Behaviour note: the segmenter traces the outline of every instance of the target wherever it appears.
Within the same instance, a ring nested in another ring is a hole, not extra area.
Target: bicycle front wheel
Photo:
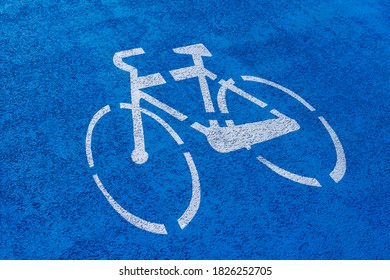
[[[157,115],[145,109],[141,109],[141,113],[145,118],[144,122],[146,133],[155,135],[145,140],[150,155],[149,160],[143,164],[135,164],[131,159],[131,125],[127,125],[131,116],[132,105],[128,103],[121,103],[118,109],[107,105],[98,111],[92,119],[89,125],[86,138],[86,153],[89,166],[93,172],[93,179],[100,190],[113,209],[131,224],[143,230],[158,234],[168,234],[167,222],[157,222],[161,220],[171,220],[172,215],[177,217],[173,220],[183,229],[193,220],[199,208],[201,195],[199,178],[197,170],[191,154],[183,149],[184,143],[181,138],[172,127]],[[179,200],[179,206],[175,206]]]

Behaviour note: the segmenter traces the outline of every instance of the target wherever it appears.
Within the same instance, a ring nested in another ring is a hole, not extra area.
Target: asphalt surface
[[[390,259],[389,131],[390,7],[386,1],[90,1],[37,1],[30,2],[4,1],[0,4],[1,25],[0,190],[0,259]],[[139,77],[160,72],[166,83],[143,91],[189,117],[182,122],[142,99],[141,106],[164,120],[181,138],[184,144],[178,145],[164,127],[150,116],[143,115],[145,146],[150,158],[145,164],[135,164],[130,157],[134,148],[132,110],[120,108],[120,103],[130,103],[129,74],[113,65],[113,57],[116,52],[142,47],[145,53],[125,60],[138,69]],[[301,129],[268,141],[227,153],[219,153],[210,145],[206,136],[190,126],[195,122],[209,127],[209,120],[215,120],[223,127],[229,119],[238,125],[276,118],[269,109],[275,109],[297,122]],[[213,56],[203,57],[204,66],[218,77],[214,80],[207,79],[215,112],[206,112],[197,78],[175,81],[169,71],[195,65],[190,55],[175,53],[172,49],[202,43]],[[217,104],[218,80],[230,78],[240,88],[268,104],[264,109],[229,91],[226,98],[229,114],[219,113]],[[105,197],[93,178],[96,173],[114,201],[129,213],[146,221],[165,225],[168,234],[152,233],[136,227],[118,213]],[[346,170],[338,183],[329,176],[337,162],[337,154],[331,136],[318,118],[322,115],[337,135],[345,156]],[[184,155],[190,151],[199,180],[198,209],[182,230],[178,222],[194,197],[194,177]],[[258,160],[259,156],[289,172],[318,180],[322,187],[304,185],[281,176]],[[313,112],[285,92],[269,85],[242,80],[241,75],[257,76],[281,85],[297,94],[315,108]],[[95,114],[108,104],[111,111],[101,117],[94,128],[91,143],[94,165],[90,168],[86,151],[86,140],[89,123]]]

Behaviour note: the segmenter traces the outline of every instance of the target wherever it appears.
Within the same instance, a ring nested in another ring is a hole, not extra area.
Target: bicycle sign
[[[150,160],[145,141],[145,134],[144,117],[147,116],[162,126],[178,145],[184,145],[183,139],[178,134],[162,117],[141,106],[141,100],[165,112],[181,123],[188,119],[187,115],[171,107],[145,92],[144,89],[168,83],[161,73],[156,73],[143,76],[138,76],[138,69],[124,62],[125,58],[142,55],[146,52],[141,48],[137,48],[114,53],[113,62],[118,68],[130,74],[130,91],[131,103],[119,103],[120,110],[130,110],[132,118],[134,146],[129,160],[140,166]],[[253,146],[300,130],[300,124],[294,119],[275,109],[268,110],[275,118],[241,124],[235,124],[234,120],[226,119],[226,126],[221,126],[217,120],[210,119],[207,125],[196,122],[190,124],[194,131],[203,134],[208,144],[218,153],[229,153],[243,149],[250,150]],[[235,94],[263,109],[267,109],[270,105],[238,87],[233,79],[223,80],[218,80],[219,88],[215,105],[209,87],[209,82],[217,81],[217,75],[205,68],[203,58],[213,56],[202,43],[173,49],[176,54],[191,55],[194,65],[183,68],[168,71],[175,81],[182,81],[188,79],[198,79],[204,106],[206,113],[213,113],[217,111],[228,117],[229,107],[227,100],[227,94]],[[190,152],[183,152],[188,171],[191,177],[192,185],[191,198],[185,211],[176,221],[182,230],[194,219],[199,208],[201,199],[201,186],[198,172],[192,156]],[[93,174],[94,180],[109,203],[122,217],[135,226],[146,231],[158,234],[168,234],[164,224],[152,222],[133,214],[121,206],[109,193],[97,174]],[[342,145],[336,133],[322,115],[318,117],[319,122],[324,126],[332,141],[335,149],[337,159],[334,168],[329,174],[330,178],[336,183],[342,180],[346,170],[346,160]],[[279,175],[294,182],[313,187],[321,187],[320,182],[314,177],[309,177],[294,173],[279,166],[259,155],[257,160]],[[310,112],[315,112],[315,108],[294,92],[274,82],[256,76],[240,76],[244,82],[259,83],[278,90],[299,102]],[[111,111],[111,107],[107,105],[96,112],[89,124],[86,137],[86,152],[89,168],[94,168],[94,160],[92,148],[93,131],[98,122]]]

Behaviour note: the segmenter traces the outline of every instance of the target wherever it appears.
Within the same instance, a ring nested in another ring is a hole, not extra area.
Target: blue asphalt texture
[[[389,148],[390,6],[388,1],[264,1],[39,1],[3,1],[0,5],[1,34],[0,181],[0,259],[390,259],[390,185]],[[219,120],[232,119],[238,124],[270,119],[270,113],[232,94],[228,95],[230,117],[205,112],[198,83],[195,79],[175,82],[168,71],[192,65],[190,57],[173,53],[172,48],[203,43],[214,56],[204,58],[205,67],[219,76],[216,81],[209,81],[211,94],[215,103],[219,86],[217,80],[233,78],[239,86],[300,123],[300,131],[257,145],[251,149],[222,154],[213,150],[204,136],[189,126],[196,121],[205,125],[209,119]],[[146,53],[127,61],[139,69],[140,76],[160,72],[168,83],[145,91],[188,116],[188,121],[180,122],[144,102],[141,104],[168,122],[182,138],[185,144],[179,147],[161,126],[145,117],[145,140],[150,159],[145,165],[135,165],[129,157],[133,147],[131,112],[119,109],[119,102],[130,103],[129,74],[113,66],[112,58],[115,52],[142,46]],[[169,235],[159,235],[140,230],[127,222],[109,205],[92,178],[97,172],[107,189],[124,208],[145,219],[166,224]],[[184,151],[190,151],[198,170],[201,187],[201,203],[197,215],[183,231],[175,222],[187,207],[191,194],[190,175],[183,156]],[[328,176],[337,159],[331,139],[316,117],[323,115],[336,132],[345,150],[348,171],[338,185]],[[294,173],[319,178],[322,188],[304,186],[281,177],[256,160],[258,154]],[[266,86],[242,81],[240,75],[260,76],[295,91],[317,109],[312,113],[287,95]],[[89,169],[85,149],[85,139],[89,122],[94,114],[106,104],[113,109],[96,125],[92,144],[96,167]]]

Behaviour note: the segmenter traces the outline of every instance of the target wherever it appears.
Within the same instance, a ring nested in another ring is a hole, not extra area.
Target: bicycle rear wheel
[[[334,148],[336,156],[336,161],[332,170],[328,174],[332,180],[336,183],[341,181],[346,171],[346,160],[343,147],[336,133],[323,116],[316,116],[317,120],[317,126],[321,124],[329,136]],[[220,81],[221,87],[218,93],[218,105],[221,112],[226,114],[229,113],[226,96],[228,91],[234,92],[248,101],[264,109],[264,108],[268,109],[268,104],[235,86],[234,81],[231,79],[227,81],[222,80]],[[322,187],[319,181],[315,176],[306,176],[293,172],[274,163],[264,157],[264,156],[260,155],[256,157],[260,162],[279,175],[287,179],[303,185],[318,187]],[[292,91],[274,82],[261,78],[253,76],[242,76],[242,79],[247,82],[256,82],[279,91],[291,97],[304,106],[305,110],[312,114],[316,113],[316,109],[300,96]],[[270,139],[272,139],[272,134],[277,134],[278,130],[282,131],[284,127],[278,128],[269,127]],[[279,113],[282,117],[285,115],[274,109],[269,111],[274,115],[278,117]],[[288,117],[286,120],[286,127],[292,124]],[[291,129],[292,132],[300,129],[298,125],[298,129]]]

